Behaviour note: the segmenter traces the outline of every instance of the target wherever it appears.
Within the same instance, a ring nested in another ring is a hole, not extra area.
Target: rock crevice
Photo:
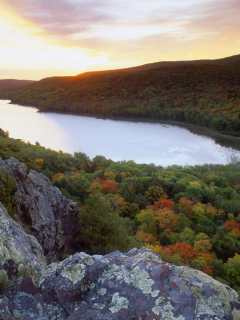
[[[50,180],[44,175],[33,170],[29,170],[26,165],[13,158],[3,161],[0,157],[0,166],[14,179],[14,188],[13,193],[16,203],[16,213],[20,216],[24,229],[36,238],[42,247],[47,263],[58,261],[62,255],[74,253],[73,244],[75,235],[77,231],[77,225],[75,221],[77,216],[78,211],[77,204],[73,201],[63,196],[58,188],[52,186]]]

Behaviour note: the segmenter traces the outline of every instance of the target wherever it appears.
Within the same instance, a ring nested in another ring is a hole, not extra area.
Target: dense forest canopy
[[[147,246],[160,254],[163,259],[177,265],[186,265],[200,270],[231,286],[240,293],[240,162],[223,165],[214,165],[210,164],[190,166],[170,166],[166,168],[152,164],[137,164],[133,161],[123,161],[115,162],[100,155],[90,159],[86,154],[78,152],[73,155],[44,148],[38,144],[34,145],[18,140],[10,139],[7,132],[0,129],[0,156],[4,159],[14,157],[26,163],[28,167],[41,172],[48,176],[54,186],[58,187],[64,195],[76,201],[79,207],[78,223],[80,231],[73,244],[77,252],[81,250],[91,253],[107,253],[117,249],[126,251],[133,247]],[[13,218],[17,220],[21,218],[15,214],[14,182],[4,171],[0,169],[0,200],[5,206]]]
[[[140,71],[133,69],[129,71],[122,70],[111,72],[94,72],[86,73],[73,77],[57,77],[47,78],[21,88],[0,90],[0,98],[9,99],[14,103],[36,106],[42,111],[68,112],[105,117],[114,117],[143,119],[170,120],[190,123],[207,127],[222,133],[240,137],[240,67],[200,64],[185,64],[183,65],[160,67]]]

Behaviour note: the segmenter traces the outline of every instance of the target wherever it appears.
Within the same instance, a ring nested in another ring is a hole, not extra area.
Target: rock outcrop
[[[197,319],[201,320],[210,319],[240,320],[240,301],[238,295],[231,288],[216,281],[202,272],[185,267],[177,267],[161,261],[161,258],[150,250],[144,248],[139,250],[133,248],[127,255],[117,251],[104,256],[90,256],[84,253],[78,253],[61,262],[48,265],[43,271],[41,276],[34,281],[31,277],[25,278],[19,283],[9,288],[0,294],[0,320],[15,319],[47,319],[74,320],[80,319],[87,320],[105,320],[140,319],[144,320],[165,319],[190,320]]]
[[[6,170],[10,176],[14,179],[15,188],[13,194],[16,200],[16,213],[20,216],[24,226],[28,226],[27,232],[36,237],[42,247],[47,263],[58,261],[61,255],[69,254],[73,253],[73,244],[74,236],[77,230],[77,225],[75,220],[78,212],[77,205],[74,201],[70,200],[63,196],[58,188],[52,186],[50,180],[44,175],[33,170],[29,170],[26,165],[13,158],[3,161],[0,157],[0,166],[2,170]]]

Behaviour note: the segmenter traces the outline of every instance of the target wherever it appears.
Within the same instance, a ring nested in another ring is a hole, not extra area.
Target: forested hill
[[[95,115],[106,117],[115,117],[180,121],[208,127],[223,133],[235,136],[240,136],[240,68],[226,65],[191,64],[172,66],[166,66],[138,71],[134,69],[104,72],[90,72],[71,77],[57,77],[47,78],[21,88],[5,90],[0,90],[0,98],[9,99],[14,103],[36,106],[42,111],[50,111],[65,112]],[[237,63],[237,56],[224,59],[225,63]]]
[[[218,65],[227,66],[240,67],[240,55],[235,55],[233,56],[220,59],[216,59],[212,60],[208,59],[203,60],[183,61],[164,61],[152,63],[145,64],[143,65],[130,68],[122,69],[124,71],[141,71],[143,70],[155,68],[167,66],[172,66],[189,65],[193,65],[191,64],[198,65],[208,64],[211,65]]]
[[[8,79],[0,79],[0,89],[13,88],[25,86],[34,82],[36,81],[30,80],[24,80]]]

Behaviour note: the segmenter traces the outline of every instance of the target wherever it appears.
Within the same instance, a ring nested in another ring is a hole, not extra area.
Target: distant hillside
[[[168,62],[176,65],[167,66],[162,63],[146,65],[134,68],[102,72],[88,72],[72,77],[58,77],[46,78],[20,88],[0,90],[0,98],[9,99],[16,103],[35,106],[42,111],[49,111],[75,113],[112,118],[110,117],[143,119],[168,120],[186,122],[208,127],[223,133],[240,137],[240,68],[236,66],[240,60],[240,55],[206,63],[206,61],[184,62]]]
[[[7,79],[2,79],[4,80],[0,80],[0,89],[12,88],[25,86],[36,81],[31,80],[23,80]]]
[[[240,54],[238,55],[237,55],[225,58],[212,60],[203,60],[183,61],[166,61],[153,63],[145,64],[144,65],[126,69],[127,70],[131,71],[129,70],[137,71],[155,68],[159,67],[170,66],[193,65],[191,64],[198,65],[208,64],[213,65],[218,65],[227,66],[240,67]]]
[[[110,70],[97,71],[85,72],[88,73],[95,74],[99,73],[116,72],[120,72],[118,71],[124,72],[139,71],[156,68],[163,67],[172,66],[193,65],[204,65],[202,64],[218,65],[227,66],[240,67],[240,54],[229,57],[218,59],[211,60],[209,59],[201,60],[172,61],[164,61],[146,64],[134,67],[126,68],[122,69]]]

